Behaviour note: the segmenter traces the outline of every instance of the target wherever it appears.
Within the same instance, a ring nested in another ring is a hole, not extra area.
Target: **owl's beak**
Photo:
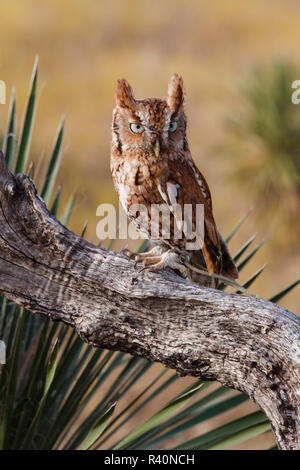
[[[153,147],[154,152],[156,157],[158,158],[160,154],[160,146],[159,139],[156,139],[155,143]]]

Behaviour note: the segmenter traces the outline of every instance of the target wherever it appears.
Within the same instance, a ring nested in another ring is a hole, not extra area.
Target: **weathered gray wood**
[[[9,298],[37,313],[65,323],[75,328],[81,338],[97,347],[119,350],[159,362],[183,375],[190,375],[207,380],[216,380],[225,385],[247,393],[265,412],[272,424],[278,445],[282,449],[300,449],[300,370],[300,325],[299,318],[283,308],[264,300],[199,287],[182,279],[172,272],[144,273],[138,275],[133,262],[120,253],[110,252],[90,244],[65,228],[50,214],[41,198],[37,194],[33,182],[23,174],[14,177],[7,169],[2,155],[0,161],[0,292]]]

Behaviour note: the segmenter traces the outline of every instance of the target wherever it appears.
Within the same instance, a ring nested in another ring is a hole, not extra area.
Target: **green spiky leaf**
[[[88,434],[84,441],[83,442],[80,446],[80,450],[86,450],[90,448],[102,434],[105,429],[108,425],[111,419],[115,409],[116,403],[116,402],[107,407],[106,411],[105,411],[98,422]]]
[[[67,226],[69,222],[72,212],[75,201],[75,194],[72,194],[69,199],[66,206],[65,210],[61,218],[61,223],[65,226]]]
[[[61,194],[62,188],[60,185],[57,189],[53,202],[51,208],[51,212],[55,217],[57,214],[57,213],[60,201]]]
[[[148,431],[153,427],[159,424],[166,419],[185,404],[189,400],[197,393],[199,392],[203,385],[202,382],[199,386],[199,384],[194,388],[188,392],[181,395],[176,399],[166,406],[161,410],[156,413],[142,425],[138,427],[116,446],[115,449],[119,449],[126,448],[132,441]]]
[[[300,278],[290,284],[275,295],[270,298],[269,300],[272,302],[276,303],[280,300],[292,290],[300,283]]]
[[[243,224],[252,212],[253,211],[253,207],[251,207],[247,213],[242,217],[241,218],[229,234],[225,239],[225,240],[227,243],[232,239],[235,234]]]
[[[55,140],[51,158],[49,164],[46,175],[43,187],[41,192],[41,196],[44,200],[47,205],[51,197],[52,192],[57,174],[59,166],[60,157],[62,144],[63,134],[64,128],[65,118],[63,117],[59,126]]]
[[[37,57],[34,64],[31,81],[29,95],[20,139],[19,149],[17,159],[15,173],[23,172],[26,170],[27,161],[29,153],[34,119],[35,112],[36,90],[37,79],[38,69],[38,57]]]
[[[176,447],[176,450],[193,449],[205,449],[210,447],[223,440],[233,436],[242,431],[247,430],[252,427],[261,424],[266,424],[266,423],[270,426],[264,414],[260,411],[249,414],[246,416],[233,421],[227,424],[221,426],[198,437],[188,441]]]
[[[15,140],[15,122],[16,100],[16,92],[14,87],[12,90],[9,111],[8,125],[7,132],[4,138],[3,151],[6,161],[8,167],[10,171],[14,171],[14,162]]]

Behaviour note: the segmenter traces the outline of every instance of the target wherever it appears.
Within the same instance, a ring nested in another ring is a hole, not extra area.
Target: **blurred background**
[[[102,202],[118,204],[109,170],[111,113],[114,105],[115,79],[125,77],[131,83],[137,98],[166,95],[169,78],[175,71],[183,76],[186,92],[186,110],[188,118],[188,137],[193,157],[207,179],[211,189],[216,221],[223,234],[227,235],[240,218],[254,205],[254,209],[229,246],[233,253],[256,232],[258,242],[265,238],[265,243],[241,275],[241,283],[266,262],[268,267],[251,289],[266,299],[299,277],[300,251],[299,241],[300,161],[300,107],[291,103],[292,81],[300,79],[299,38],[300,4],[294,0],[253,0],[250,6],[236,0],[219,1],[139,0],[116,0],[109,2],[98,0],[56,0],[48,1],[28,0],[24,2],[1,0],[0,57],[0,79],[7,83],[7,105],[0,105],[0,134],[6,131],[10,91],[15,85],[17,93],[17,126],[21,127],[34,58],[38,54],[40,58],[39,71],[38,102],[30,159],[36,163],[36,172],[44,173],[52,149],[53,141],[61,116],[67,116],[61,167],[57,180],[63,185],[62,198],[65,204],[70,193],[76,190],[76,201],[69,228],[79,234],[88,219],[87,240],[96,243],[96,207]],[[296,287],[280,304],[298,314],[299,291]]]

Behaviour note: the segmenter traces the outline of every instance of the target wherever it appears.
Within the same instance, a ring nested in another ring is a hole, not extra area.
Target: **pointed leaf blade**
[[[58,207],[59,207],[60,199],[62,188],[60,185],[57,189],[54,200],[51,207],[51,213],[55,216],[57,215]]]
[[[249,216],[252,212],[254,208],[255,207],[251,207],[247,213],[240,219],[236,225],[232,230],[229,235],[225,238],[226,243],[228,243],[232,238],[241,226]]]
[[[271,424],[267,422],[253,426],[241,431],[221,440],[217,443],[213,445],[206,448],[206,450],[227,450],[233,446],[250,439],[263,433],[271,430]]]
[[[8,168],[10,171],[14,171],[14,161],[15,139],[15,122],[16,100],[16,92],[14,87],[12,91],[9,110],[8,129],[4,139],[3,150]]]
[[[101,417],[97,424],[91,430],[88,434],[79,448],[81,450],[86,450],[90,448],[97,440],[102,434],[108,425],[113,415],[115,409],[116,403],[116,402],[111,405],[108,408]]]
[[[270,298],[269,300],[272,302],[276,303],[280,300],[288,293],[297,286],[300,282],[300,278],[298,279],[283,289],[275,295]]]
[[[46,176],[43,187],[41,192],[41,196],[44,200],[47,206],[49,202],[59,167],[61,151],[63,136],[64,131],[65,117],[63,117],[58,128],[51,157],[47,171]]]
[[[144,423],[133,431],[115,447],[116,450],[127,447],[133,440],[150,430],[153,427],[159,424],[165,420],[177,410],[181,407],[197,393],[199,392],[203,385],[202,383],[191,390],[181,395],[176,399],[170,403],[161,410],[156,413]]]
[[[37,56],[34,65],[32,74],[30,90],[27,105],[23,126],[20,138],[20,142],[15,172],[17,173],[25,171],[29,152],[32,132],[35,112],[36,90],[37,79],[38,69],[38,58]]]
[[[69,222],[73,208],[75,200],[75,194],[72,194],[69,199],[66,206],[65,210],[61,218],[61,221],[62,225],[67,226]]]

